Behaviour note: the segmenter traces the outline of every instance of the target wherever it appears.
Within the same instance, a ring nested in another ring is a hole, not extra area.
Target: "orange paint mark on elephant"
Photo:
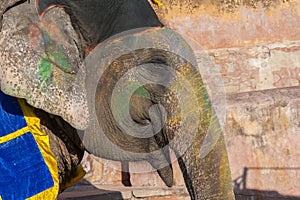
[[[33,50],[37,48],[38,47],[41,40],[42,35],[41,32],[40,27],[39,29],[38,25],[33,24],[29,26],[29,33],[31,48]]]

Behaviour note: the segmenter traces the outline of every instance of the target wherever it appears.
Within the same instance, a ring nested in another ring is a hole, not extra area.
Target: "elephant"
[[[28,4],[23,0],[8,4],[2,12],[9,16],[9,12],[15,9],[28,9],[30,13],[25,25],[20,25],[14,33],[7,33],[12,28],[3,22],[3,37],[10,38],[6,41],[0,41],[3,45],[1,57],[3,61],[0,76],[1,90],[8,95],[27,100],[22,105],[29,108],[41,122],[40,129],[49,136],[51,149],[57,162],[59,178],[59,187],[61,191],[84,175],[79,164],[85,150],[99,157],[120,161],[148,161],[158,173],[167,186],[171,187],[173,183],[173,172],[170,151],[174,152],[182,172],[191,199],[234,199],[225,142],[222,131],[199,72],[193,51],[181,36],[162,24],[147,0],[78,0],[74,1],[60,0],[37,0]],[[200,151],[208,132],[217,137],[216,142],[208,147],[209,151],[205,156]],[[49,16],[56,16],[58,20],[70,19],[60,24],[68,24],[69,29],[57,23],[58,31],[50,26]],[[24,60],[19,65],[28,64],[26,69],[11,63],[13,55],[28,54],[29,50],[31,57],[18,57],[17,61]],[[17,42],[23,45],[22,51],[8,44]],[[31,39],[29,45],[27,40],[21,39],[25,35]],[[43,26],[35,25],[44,22]]]

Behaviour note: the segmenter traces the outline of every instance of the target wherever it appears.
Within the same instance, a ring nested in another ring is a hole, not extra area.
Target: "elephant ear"
[[[26,99],[29,104],[53,114],[61,116],[73,126],[79,129],[84,129],[87,125],[88,115],[88,111],[86,103],[86,95],[84,87],[84,68],[80,58],[80,54],[76,45],[76,34],[71,25],[69,17],[62,9],[58,8],[52,9],[46,13],[42,19],[39,18],[33,0],[30,4],[24,3],[13,8],[4,14],[3,19],[3,26],[0,35],[0,59],[1,63],[0,76],[1,90],[7,94],[13,96]]]

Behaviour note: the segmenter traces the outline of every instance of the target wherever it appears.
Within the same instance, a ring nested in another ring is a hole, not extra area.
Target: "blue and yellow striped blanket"
[[[59,184],[57,163],[51,150],[48,135],[42,132],[40,128],[40,121],[35,115],[31,107],[27,106],[24,100],[9,96],[0,91],[0,167],[0,200],[19,200],[24,199],[35,200],[48,199],[46,200],[56,199],[59,191]]]

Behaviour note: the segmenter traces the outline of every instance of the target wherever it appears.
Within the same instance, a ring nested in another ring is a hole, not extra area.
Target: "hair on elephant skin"
[[[147,0],[36,0],[36,7],[41,20],[46,16],[48,11],[54,7],[60,7],[69,15],[74,29],[79,39],[76,43],[80,53],[81,59],[85,59],[87,76],[86,83],[88,103],[93,103],[92,120],[93,126],[87,128],[82,138],[78,137],[75,128],[61,118],[40,110],[36,109],[36,114],[41,120],[42,129],[52,138],[54,153],[62,167],[60,172],[63,179],[61,189],[68,184],[67,176],[76,176],[76,167],[82,158],[82,154],[84,149],[98,156],[109,159],[124,161],[133,161],[146,160],[154,167],[168,187],[173,185],[173,172],[170,155],[171,149],[175,152],[187,186],[191,199],[234,199],[226,149],[222,131],[216,115],[211,104],[197,66],[197,62],[192,49],[180,35],[165,27],[160,21]],[[122,118],[123,95],[113,94],[119,82],[127,73],[131,73],[146,83],[135,90],[130,97],[128,102],[129,116]],[[220,136],[208,154],[204,157],[200,157],[199,150],[209,130],[216,135]],[[151,136],[139,137],[132,133],[137,127],[129,127],[133,122],[138,127],[150,127]],[[120,121],[128,127],[124,129],[115,118],[115,112],[121,113]],[[183,94],[190,94],[191,98],[187,96],[177,97],[175,91],[178,90]],[[126,46],[131,52],[125,52],[121,45]],[[189,81],[188,87],[184,86],[184,79]],[[141,43],[149,45],[145,49]],[[117,103],[114,110],[114,97]],[[118,51],[123,55],[117,57]],[[16,1],[7,7],[15,5]],[[96,78],[100,73],[102,78]]]

